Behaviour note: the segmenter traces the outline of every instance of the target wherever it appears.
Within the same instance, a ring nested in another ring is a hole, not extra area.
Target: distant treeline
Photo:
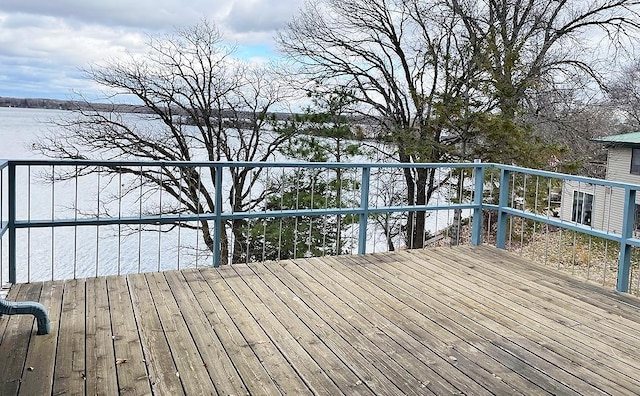
[[[107,111],[112,111],[124,113],[142,113],[147,114],[154,112],[146,106],[126,104],[100,103],[91,103],[80,101],[36,98],[24,98],[0,97],[0,107],[30,108],[64,110],[82,110]],[[221,113],[222,118],[227,119],[237,119],[248,118],[253,115],[249,112],[242,112],[234,113],[224,109]],[[287,113],[276,112],[274,113],[268,113],[268,117],[274,117],[279,121],[294,119],[298,119],[304,115]],[[374,123],[374,121],[362,116],[347,116],[347,119],[354,124],[367,125]],[[176,109],[174,115],[187,117],[186,123],[194,124],[198,121],[192,119],[183,111]],[[216,117],[217,113],[211,115]]]
[[[139,105],[100,103],[90,103],[81,101],[33,98],[24,98],[0,97],[0,107],[31,108],[65,110],[82,110],[107,111],[112,111],[124,113],[143,113],[148,114],[154,112],[146,106]],[[250,112],[240,112],[236,114],[223,110],[221,114],[223,118],[243,118],[243,116],[250,117]],[[269,116],[275,117],[278,120],[284,120],[292,118],[292,114],[280,113],[269,113]],[[174,113],[179,116],[190,117],[183,111],[176,109]],[[186,123],[194,123],[198,120],[186,119]]]
[[[88,103],[80,101],[37,98],[24,98],[0,97],[0,107],[32,108],[66,110],[74,110],[91,109],[105,111],[113,111],[133,113],[146,113],[150,110],[144,106],[124,104],[120,104]]]

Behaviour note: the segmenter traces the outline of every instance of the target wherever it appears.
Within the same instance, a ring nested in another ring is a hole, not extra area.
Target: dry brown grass
[[[531,260],[557,270],[612,289],[616,287],[619,248],[618,243],[574,232],[551,227],[547,228],[537,224],[535,229],[529,224],[517,220],[510,224],[512,231],[511,236],[507,241],[506,249]],[[640,249],[633,248],[632,253],[632,266],[629,292],[640,296]],[[470,227],[465,225],[461,231],[460,245],[470,244]],[[484,234],[483,243],[495,246],[495,226],[490,232]],[[437,241],[436,246],[447,246],[451,244],[450,238],[445,238]]]

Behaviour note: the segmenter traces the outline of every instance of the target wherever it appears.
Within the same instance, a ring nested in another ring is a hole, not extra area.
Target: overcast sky
[[[172,31],[174,27],[192,26],[205,18],[215,22],[224,34],[227,41],[238,44],[237,56],[247,59],[276,57],[273,39],[274,31],[283,27],[302,5],[303,0],[60,0],[0,0],[0,96],[69,99],[75,90],[91,96],[97,95],[96,88],[82,76],[79,68],[123,53],[141,51],[148,35]]]

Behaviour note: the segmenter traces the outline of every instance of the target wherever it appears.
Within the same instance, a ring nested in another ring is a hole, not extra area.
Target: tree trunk
[[[203,238],[208,249],[212,252],[214,251],[214,244],[215,242],[212,236],[211,228],[207,220],[202,220],[201,223]],[[223,223],[223,227],[221,231],[221,250],[220,265],[228,265],[228,243],[227,241],[226,230]]]
[[[232,222],[232,231],[234,239],[233,244],[232,263],[239,263],[246,262],[247,258],[246,256],[248,253],[247,245],[247,237],[245,233],[246,229],[248,225],[246,221],[242,219],[233,219]],[[243,250],[247,250],[245,255],[243,254]]]
[[[427,204],[427,193],[426,188],[428,180],[428,169],[422,168],[417,170],[417,178],[416,182],[417,188],[415,205],[423,206]],[[417,249],[424,247],[426,211],[416,211],[415,227],[412,246]]]

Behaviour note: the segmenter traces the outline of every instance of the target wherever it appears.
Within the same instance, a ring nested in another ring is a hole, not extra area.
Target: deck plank
[[[506,297],[524,307],[547,317],[559,325],[560,331],[566,326],[584,335],[589,339],[598,342],[604,342],[609,346],[619,350],[621,355],[640,353],[640,349],[633,343],[640,338],[640,330],[637,323],[623,317],[617,307],[626,305],[612,297],[608,298],[604,306],[591,304],[581,300],[575,294],[571,295],[549,286],[545,277],[535,276],[528,278],[521,278],[520,274],[532,271],[530,262],[527,269],[518,270],[516,275],[511,275],[513,283],[505,288],[501,296]],[[494,273],[503,271],[500,267],[494,268],[477,267],[478,272],[475,276],[484,281],[495,282]],[[461,257],[469,257],[474,254],[474,250],[460,249]],[[523,265],[513,258],[511,265]],[[530,282],[535,283],[535,288],[531,287]],[[495,257],[498,261],[502,259]],[[493,257],[489,252],[489,257]]]
[[[17,394],[20,386],[22,374],[25,367],[26,356],[30,345],[31,338],[35,336],[35,331],[33,331],[34,318],[30,315],[16,315],[14,316],[3,316],[8,322],[0,347],[0,380],[0,389],[8,394]],[[15,301],[35,301],[39,300],[42,284],[26,284],[19,287],[15,296]],[[13,301],[13,296],[8,297]]]
[[[230,266],[233,271],[221,271],[223,278],[262,329],[279,351],[298,372],[304,382],[314,394],[327,394],[336,395],[343,393],[327,374],[299,343],[296,339],[301,336],[297,333],[291,334],[281,321],[288,322],[289,318],[281,314],[279,320],[268,307],[255,293],[255,282],[251,282],[252,288],[248,283],[256,278],[255,273],[245,265]],[[276,297],[268,294],[263,296],[266,301]]]
[[[393,282],[367,267],[368,262],[361,256],[349,257],[349,264],[344,266],[346,278],[350,280],[349,289],[359,289],[370,306],[375,306],[379,316],[402,326],[401,328],[426,347],[431,349],[440,361],[449,363],[438,365],[438,374],[444,378],[457,379],[453,382],[476,380],[481,386],[494,392],[513,394],[534,394],[536,389],[534,378],[525,378],[510,371],[503,363],[511,357],[503,353],[497,360],[474,346],[483,340],[476,335],[466,331],[461,335],[453,331],[456,323],[446,316],[431,315],[441,310],[431,306],[426,311],[407,289],[398,284],[397,279]],[[409,299],[420,308],[396,310],[399,302],[405,304]],[[336,260],[323,259],[332,268],[342,265]],[[345,285],[346,280],[342,279],[338,283]]]
[[[277,386],[267,372],[260,359],[248,345],[246,340],[234,323],[234,319],[222,304],[211,287],[213,283],[223,282],[214,269],[203,269],[199,271],[187,271],[183,273],[199,305],[216,335],[221,340],[226,352],[238,373],[243,384],[251,394],[270,395],[276,395],[280,394]]]
[[[320,318],[316,323],[308,324],[324,330],[322,336],[326,338],[340,336],[342,339],[337,349],[338,353],[346,353],[343,359],[349,359],[352,365],[362,365],[362,362],[367,362],[379,370],[375,372],[370,371],[368,380],[373,391],[390,394],[399,392],[403,394],[420,394],[431,393],[431,388],[441,386],[446,388],[446,384],[431,382],[426,378],[417,378],[409,372],[411,368],[404,365],[413,364],[422,365],[424,363],[400,353],[402,347],[394,340],[380,332],[356,311],[331,293],[307,274],[298,268],[296,262],[285,262],[285,265],[270,266],[269,269],[280,278],[289,282],[288,286],[296,291],[297,296],[302,299]],[[388,358],[388,354],[397,354],[400,362]]]
[[[419,275],[404,267],[406,261],[389,261],[379,265],[377,256],[369,259],[369,270],[394,284],[403,281],[408,286],[407,293],[414,298],[405,298],[403,302],[417,311],[426,313],[439,324],[459,337],[472,343],[474,347],[478,349],[491,358],[503,364],[508,370],[533,382],[536,385],[525,393],[544,391],[553,394],[567,394],[578,393],[566,385],[562,374],[558,377],[550,376],[537,369],[536,365],[540,363],[540,359],[534,355],[530,355],[531,361],[526,360],[528,351],[518,345],[515,341],[504,337],[501,332],[497,332],[490,328],[478,325],[475,310],[462,306],[447,288],[436,288],[436,284],[430,281],[424,282]],[[506,380],[510,378],[498,370],[497,375]],[[587,387],[586,392],[593,391],[592,387]]]
[[[171,350],[163,330],[146,278],[144,274],[128,275],[129,288],[135,317],[138,327],[152,392],[156,394],[179,395],[185,394],[181,383],[176,365],[172,357]]]
[[[109,315],[109,306],[106,277],[99,278],[87,278],[86,283],[86,333],[85,337],[86,351],[86,393],[93,395],[102,393],[107,394],[116,394],[118,390],[115,355],[113,341],[115,336],[112,334],[111,319]]]
[[[54,375],[53,394],[84,394],[86,377],[85,366],[85,280],[71,280],[64,283],[58,340]]]
[[[482,394],[489,394],[487,390],[469,377],[464,371],[457,368],[464,360],[453,351],[447,354],[437,354],[417,337],[413,337],[405,328],[405,324],[396,310],[386,308],[378,296],[386,292],[362,277],[357,283],[352,276],[347,276],[341,271],[322,271],[317,269],[325,267],[334,268],[335,264],[343,267],[344,263],[338,263],[332,258],[327,257],[322,260],[314,259],[309,259],[308,263],[302,263],[298,266],[312,276],[320,284],[324,285],[333,294],[341,296],[345,304],[354,307],[358,307],[357,312],[379,331],[397,342],[403,348],[390,355],[390,359],[397,359],[399,364],[409,368],[413,375],[425,386],[437,394],[449,393]],[[513,393],[512,389],[495,382],[492,387],[499,392]],[[397,358],[406,354],[408,360],[403,361]],[[414,358],[422,362],[424,366],[412,362]],[[426,321],[422,321],[421,325],[427,325]],[[372,297],[371,291],[377,295]],[[473,373],[473,366],[469,368]]]
[[[354,256],[327,257],[153,273],[12,286],[9,299],[40,301],[48,308],[52,326],[51,334],[37,337],[35,321],[30,315],[0,317],[0,357],[0,394],[247,394],[266,395],[299,394],[391,395],[400,394],[503,394],[542,395],[640,394],[640,299],[631,295],[621,295],[495,248],[461,246]]]
[[[335,320],[331,317],[315,309],[323,302],[314,296],[304,283],[301,283],[287,272],[275,273],[276,266],[285,266],[290,265],[290,261],[286,261],[266,266],[257,265],[252,268],[269,287],[278,291],[278,295],[281,300],[291,311],[295,312],[298,317],[310,331],[328,347],[359,379],[355,384],[354,391],[359,392],[365,392],[360,388],[365,387],[372,392],[379,394],[397,394],[401,390],[390,381],[384,380],[385,376],[375,360],[371,361],[367,360],[366,350],[350,343],[345,337],[345,333],[335,332],[331,325]]]
[[[563,345],[555,341],[556,333],[547,326],[542,325],[531,318],[533,312],[522,313],[520,309],[509,302],[502,304],[491,299],[490,292],[477,285],[477,280],[467,276],[455,276],[435,265],[426,267],[420,257],[403,251],[402,255],[412,258],[403,263],[404,268],[413,270],[413,275],[420,279],[436,279],[435,286],[456,296],[461,303],[461,309],[478,313],[474,318],[476,322],[492,330],[497,334],[503,334],[509,340],[517,340],[518,349],[511,352],[516,354],[524,352],[528,359],[539,360],[536,368],[552,376],[564,375],[564,381],[581,392],[591,392],[611,387],[616,378],[610,378],[611,374],[592,357],[592,365],[585,367],[585,359],[588,355],[577,352],[572,348],[580,348],[573,339],[565,338]],[[445,262],[450,259],[441,254],[429,251],[428,255],[439,255],[437,260]],[[634,394],[633,390],[627,389],[622,394]],[[500,347],[508,348],[507,344]]]
[[[583,324],[596,325],[595,330],[600,331],[604,330],[601,326],[609,326],[605,333],[611,330],[627,332],[634,338],[638,338],[640,331],[637,326],[637,312],[640,307],[640,301],[635,297],[608,290],[579,279],[573,279],[566,275],[561,277],[556,270],[532,263],[516,255],[503,252],[496,253],[492,249],[480,248],[470,249],[465,247],[459,250],[456,254],[462,257],[479,254],[495,260],[495,264],[502,264],[487,269],[504,273],[504,268],[508,265],[513,267],[510,276],[515,280],[524,279],[532,281],[535,286],[529,289],[537,292],[541,291],[545,297],[545,306],[557,307],[557,312],[566,317],[570,317]],[[511,288],[522,288],[516,282],[506,289],[507,293]],[[582,293],[575,293],[575,289],[587,291],[586,295]],[[567,306],[571,306],[572,310],[566,310]]]
[[[228,266],[219,269],[215,274],[222,280],[211,284],[213,290],[223,306],[233,313],[234,323],[246,341],[244,346],[252,350],[263,364],[266,370],[277,385],[279,390],[283,393],[300,395],[312,393],[303,380],[274,344],[261,326],[250,314],[240,299],[224,279],[235,274],[232,267]],[[214,273],[209,271],[204,274],[210,280]]]
[[[148,273],[146,276],[150,291],[166,338],[171,351],[181,353],[171,353],[177,370],[175,375],[179,377],[186,394],[211,395],[215,394],[215,389],[207,370],[189,330],[183,319],[182,314],[167,283],[163,273]]]
[[[191,291],[189,283],[179,271],[167,271],[165,276],[172,291],[184,319],[203,361],[203,365],[211,378],[218,394],[225,395],[235,395],[246,394],[247,390],[233,365],[220,340],[211,326],[207,321],[202,311],[199,307],[196,299]]]
[[[340,393],[352,395],[368,395],[373,394],[362,382],[354,372],[319,338],[312,332],[298,316],[298,312],[292,310],[279,298],[284,292],[282,283],[270,282],[259,274],[256,270],[256,265],[250,266],[234,266],[234,268],[261,302],[269,309],[271,319],[280,322],[273,325],[278,327],[278,331],[288,333],[299,345],[317,364],[326,376],[330,378],[340,391],[332,393],[335,394]]]
[[[367,271],[359,272],[362,276],[373,282],[382,282],[380,287],[392,292],[393,296],[407,306],[403,313],[414,320],[418,323],[422,322],[419,316],[426,316],[437,325],[423,328],[429,333],[429,342],[446,350],[451,349],[459,353],[458,357],[467,357],[490,374],[489,380],[504,381],[522,394],[534,394],[549,392],[555,394],[572,394],[572,390],[560,383],[540,374],[537,370],[524,370],[523,362],[504,350],[499,348],[490,341],[496,336],[493,332],[476,326],[472,319],[452,308],[446,293],[423,293],[414,286],[415,278],[389,265],[376,266],[377,257],[372,259],[365,257]],[[478,371],[478,376],[483,373]]]
[[[298,294],[294,293],[289,287],[262,265],[252,265],[251,269],[273,294],[273,298],[262,300],[271,307],[273,313],[287,312],[287,321],[282,323],[289,332],[296,335],[300,343],[314,358],[345,394],[362,395],[368,395],[373,394],[373,390],[369,388],[370,376],[367,372],[353,363],[354,359],[345,359],[345,356],[349,357],[357,355],[356,350],[348,351],[349,345],[341,340],[323,336],[323,332],[316,329],[324,328],[323,319],[301,301]],[[252,289],[258,288],[252,284]],[[280,265],[273,262],[272,265]]]
[[[22,377],[19,394],[27,396],[32,395],[40,395],[50,393],[52,388],[54,373],[57,343],[56,340],[59,334],[59,329],[63,287],[63,283],[50,281],[43,284],[41,295],[39,302],[46,307],[49,315],[51,330],[49,334],[34,337],[28,352]],[[38,324],[34,323],[34,333]]]
[[[9,289],[8,293],[6,297],[7,301],[14,301],[16,300],[21,284],[13,284]],[[5,320],[0,320],[0,344],[2,341],[5,333],[10,320],[10,316],[4,316],[0,318]],[[0,347],[1,349],[1,344]]]
[[[134,315],[131,297],[126,277],[118,276],[107,277],[107,285],[109,304],[109,316],[113,333],[113,344],[119,394],[144,395],[151,394],[151,387],[139,336]]]
[[[566,336],[566,341],[560,345],[556,342],[545,342],[546,347],[567,358],[574,362],[583,362],[590,359],[597,367],[589,370],[609,381],[613,381],[633,392],[640,387],[640,381],[636,378],[637,372],[632,358],[623,351],[617,354],[593,352],[593,345],[601,342],[600,338],[604,337],[604,333],[598,338],[588,337],[580,333],[579,319],[577,316],[575,322],[568,325],[559,324],[536,310],[531,304],[531,297],[520,298],[521,290],[517,289],[510,290],[510,299],[499,298],[500,293],[495,291],[501,289],[502,285],[496,281],[501,270],[495,268],[491,273],[483,274],[478,272],[483,268],[479,265],[475,267],[473,277],[466,277],[473,279],[473,291],[484,298],[485,303],[497,309],[504,308],[509,318],[537,332],[543,339],[551,340],[559,334]],[[439,268],[448,268],[451,275],[455,274],[460,268],[454,264],[447,267],[443,265]],[[580,302],[575,302],[562,306],[568,313]],[[598,320],[596,316],[587,316],[586,323]],[[443,264],[450,264],[454,262],[443,258],[438,261]],[[526,288],[531,287],[531,283],[527,284],[525,280],[521,279]],[[526,308],[528,315],[521,315],[522,308]],[[428,254],[441,254],[441,251],[435,250]],[[604,347],[611,347],[611,343],[602,343]],[[459,272],[459,278],[463,276],[466,272]],[[514,304],[518,300],[522,301],[522,304]],[[466,257],[460,255],[456,252],[456,257]],[[505,304],[504,301],[509,301],[511,305]],[[514,281],[514,275],[510,279]]]

